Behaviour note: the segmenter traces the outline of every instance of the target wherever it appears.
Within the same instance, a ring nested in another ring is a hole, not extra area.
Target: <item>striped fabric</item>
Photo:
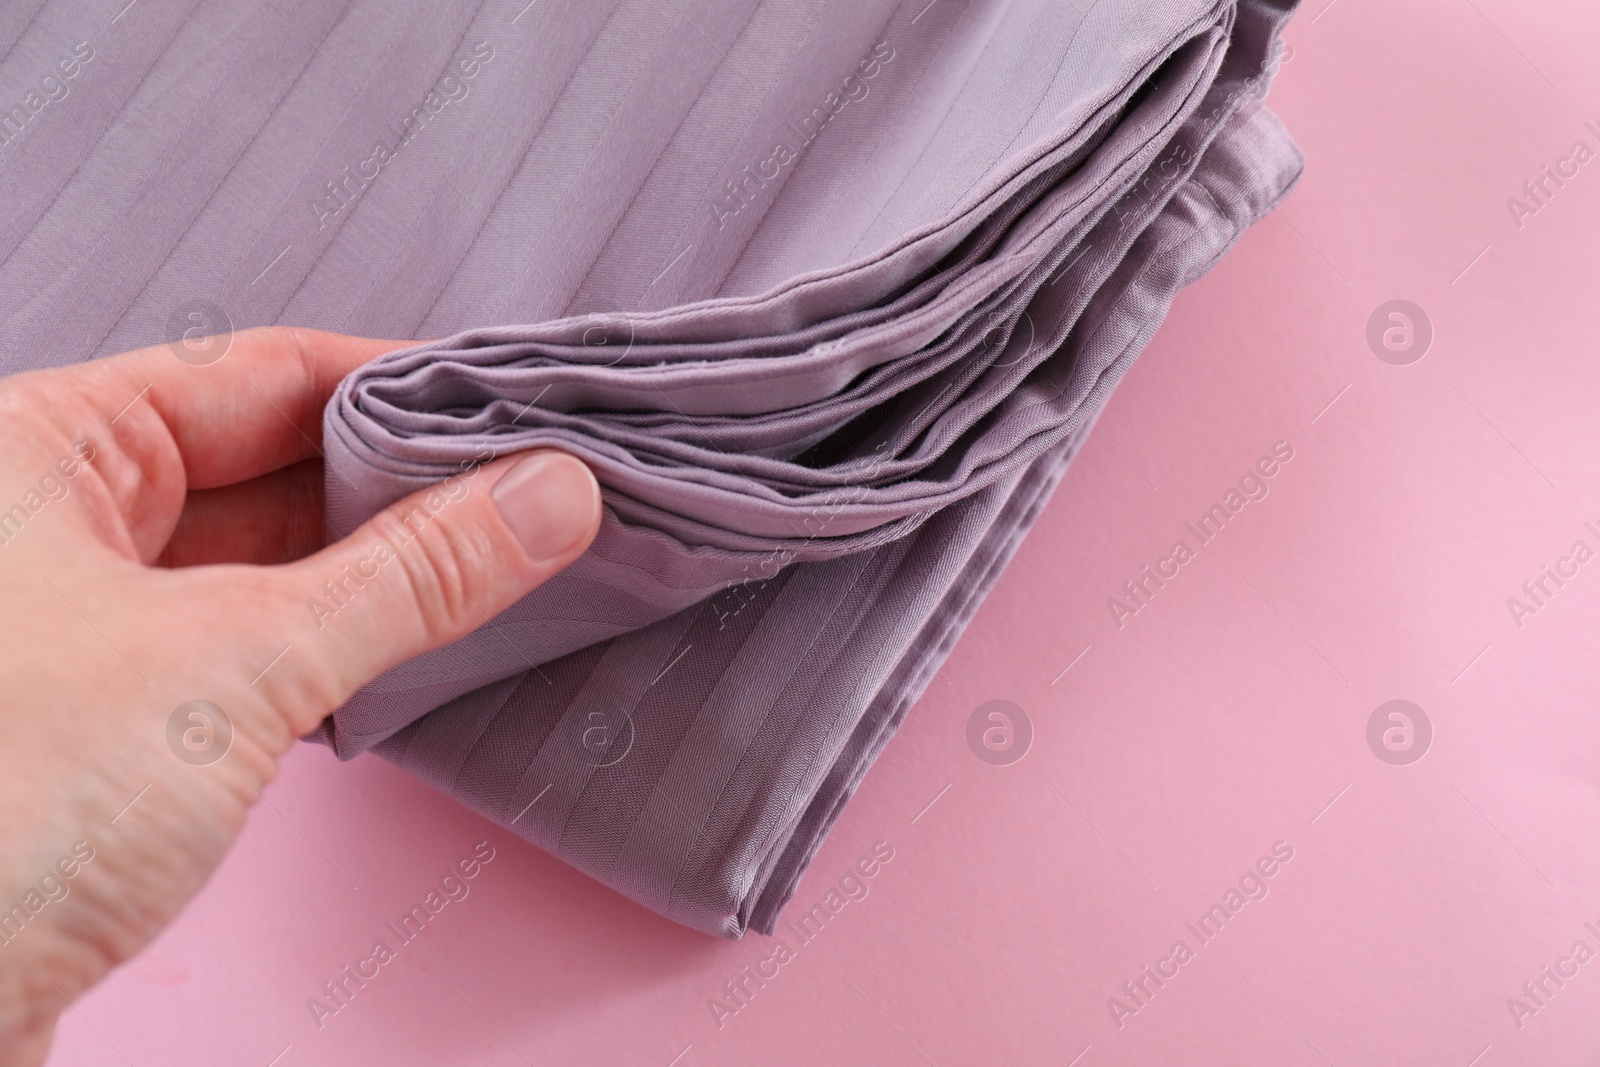
[[[445,337],[378,360],[347,379],[325,413],[330,533],[340,535],[403,494],[501,454],[556,445],[588,460],[605,488],[606,516],[594,548],[568,571],[468,638],[388,672],[335,714],[318,735],[348,759],[369,748],[664,916],[724,937],[771,928],[824,833],[971,616],[1177,290],[1206,270],[1299,176],[1300,155],[1261,104],[1290,0],[612,0],[266,0],[15,1],[0,11],[0,356],[12,370],[121,351],[194,328],[286,322],[375,336]]]

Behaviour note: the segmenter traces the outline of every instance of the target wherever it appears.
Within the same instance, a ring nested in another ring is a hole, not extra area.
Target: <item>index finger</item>
[[[381,355],[419,342],[361,338],[296,327],[261,327],[234,333],[222,358],[201,367],[178,359],[172,346],[161,345],[128,352],[64,371],[86,373],[92,397],[108,419],[122,419],[142,406],[151,409],[167,429],[182,461],[189,489],[202,489],[234,484],[321,454],[322,411],[339,381],[352,370]]]

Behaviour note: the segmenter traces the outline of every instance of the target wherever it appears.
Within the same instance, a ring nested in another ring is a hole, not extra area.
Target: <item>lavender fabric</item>
[[[369,748],[662,915],[723,937],[770,929],[829,825],[961,632],[1178,289],[1201,274],[1293,185],[1302,160],[1262,103],[1292,0],[794,0],[520,0],[449,3],[307,0],[109,3],[25,0],[0,12],[0,101],[25,101],[1,126],[0,347],[13,370],[170,338],[192,324],[290,322],[368,335],[446,337],[376,360],[344,381],[324,414],[329,532],[339,536],[402,495],[491,458],[546,445],[577,453],[597,471],[607,505],[598,541],[573,567],[466,639],[389,671],[332,716],[319,735],[347,759]]]

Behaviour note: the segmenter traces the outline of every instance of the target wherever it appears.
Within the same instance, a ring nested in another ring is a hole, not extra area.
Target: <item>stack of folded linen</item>
[[[607,506],[597,542],[575,565],[470,637],[388,672],[331,717],[319,735],[347,759],[369,748],[662,915],[723,937],[771,928],[823,835],[961,632],[1179,288],[1203,273],[1294,184],[1302,159],[1261,99],[1282,57],[1278,35],[1293,0],[484,0],[480,2],[149,0],[115,14],[88,0],[26,0],[0,17],[0,91],[26,91],[38,65],[81,38],[74,77],[0,147],[0,178],[11,214],[0,223],[0,353],[37,364],[134,347],[219,314],[237,326],[278,321],[379,336],[446,337],[377,359],[345,380],[325,412],[329,532],[342,536],[391,500],[492,457],[543,446],[572,451],[596,470]]]
[[[954,3],[810,7],[781,35],[735,2],[708,5],[684,18],[720,24],[751,17],[711,79],[685,87],[608,59],[678,100],[621,114],[616,100],[593,102],[585,166],[608,168],[602,210],[579,220],[561,247],[524,249],[536,284],[565,285],[568,315],[532,325],[475,329],[383,358],[347,378],[325,415],[332,525],[341,534],[396,498],[490,456],[546,445],[581,455],[605,487],[605,525],[594,547],[570,570],[469,638],[391,672],[334,716],[328,736],[346,757],[370,747],[665,916],[725,936],[770,927],[829,825],[962,629],[1177,289],[1205,270],[1299,175],[1300,157],[1258,99],[1279,56],[1276,34],[1286,3]]]

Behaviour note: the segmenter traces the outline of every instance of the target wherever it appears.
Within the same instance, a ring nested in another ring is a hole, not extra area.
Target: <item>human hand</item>
[[[323,548],[321,413],[338,380],[361,363],[402,345],[283,327],[237,333],[222,360],[194,367],[163,345],[81,365],[0,379],[0,601],[8,613],[0,655],[0,813],[0,1064],[42,1063],[58,1015],[78,994],[147,944],[207,879],[289,747],[382,670],[469,633],[570,563],[587,548],[599,524],[599,487],[580,461],[551,450],[489,462],[392,506],[344,540]],[[224,757],[201,767],[181,757],[183,731],[209,725],[177,710],[199,699],[223,708],[233,732]],[[331,618],[315,616],[307,604],[358,563],[371,578]],[[404,515],[418,531],[402,543],[392,535]]]

